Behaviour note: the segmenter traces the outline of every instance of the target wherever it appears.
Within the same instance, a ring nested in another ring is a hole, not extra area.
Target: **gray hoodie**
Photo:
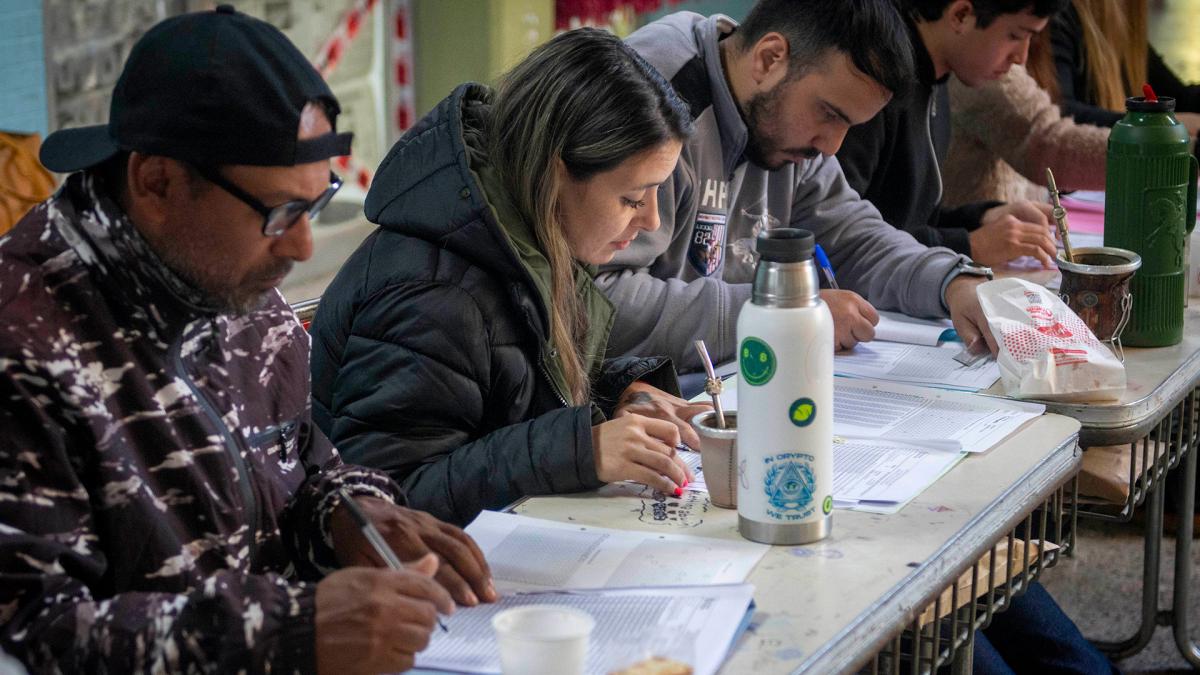
[[[692,341],[704,338],[715,361],[731,361],[736,349],[736,320],[741,307],[750,296],[755,262],[754,242],[760,231],[776,227],[799,227],[813,231],[834,265],[840,287],[858,292],[878,308],[896,310],[915,316],[943,317],[948,314],[941,295],[963,257],[945,248],[929,248],[882,220],[876,208],[850,188],[835,157],[821,157],[769,171],[748,163],[743,155],[749,134],[722,71],[717,39],[737,28],[729,17],[680,12],[647,25],[630,36],[626,42],[657,68],[690,105],[697,131],[685,145],[673,176],[659,188],[660,229],[642,233],[602,269],[597,282],[619,309],[609,345],[610,354],[669,355],[683,372],[700,369]]]

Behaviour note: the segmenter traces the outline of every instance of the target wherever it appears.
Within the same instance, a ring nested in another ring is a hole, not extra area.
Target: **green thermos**
[[[1155,98],[1151,96],[1127,98],[1127,115],[1112,128],[1108,145],[1107,160],[1104,234],[1105,246],[1127,249],[1141,255],[1142,267],[1132,279],[1131,290],[1133,298],[1130,320],[1121,341],[1128,346],[1156,347],[1177,344],[1182,340],[1184,311],[1187,287],[1185,243],[1196,222],[1197,180],[1197,161],[1191,153],[1189,132],[1174,117],[1175,100],[1169,97]]]

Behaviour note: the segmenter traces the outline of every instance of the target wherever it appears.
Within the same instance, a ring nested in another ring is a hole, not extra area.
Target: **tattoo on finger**
[[[650,393],[643,391],[635,392],[626,397],[624,401],[626,405],[649,403],[653,402],[653,397]]]

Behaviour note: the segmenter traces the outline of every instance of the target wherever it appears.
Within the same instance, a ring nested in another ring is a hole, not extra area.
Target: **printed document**
[[[906,444],[874,439],[849,439],[835,436],[834,447],[834,481],[833,490],[834,506],[840,509],[887,513],[897,512],[962,460],[968,453],[933,450]],[[707,493],[700,453],[682,451],[681,455],[696,477],[685,490]]]
[[[835,508],[883,513],[895,513],[935,482],[963,459],[968,453],[930,450],[891,441],[834,437],[834,480],[833,495]]]
[[[957,334],[950,319],[916,319],[898,312],[878,311],[879,322],[875,327],[875,340],[919,345],[936,346],[943,342],[957,340]]]
[[[834,433],[845,438],[883,439],[923,448],[951,451],[985,452],[1030,420],[1044,413],[1044,405],[983,396],[968,393],[911,386],[895,383],[837,377],[834,381]],[[724,381],[723,405],[726,410],[737,410],[737,377]]]
[[[951,342],[937,346],[929,346],[880,341],[859,344],[852,349],[834,355],[834,373],[841,376],[867,378],[969,391],[978,391],[989,387],[999,379],[999,369],[995,359],[988,358],[972,366],[964,366],[953,359],[964,347],[960,342]]]
[[[434,631],[428,648],[416,655],[416,667],[470,673],[500,673],[499,654],[491,624],[492,618],[500,612],[511,608],[532,605],[562,605],[585,611],[595,619],[585,670],[589,674],[603,675],[656,655],[689,663],[697,675],[711,675],[719,668],[742,622],[752,598],[753,586],[746,584],[661,588],[576,591],[545,591],[529,594],[506,594],[496,603],[460,609],[445,620],[447,632]],[[675,567],[687,567],[677,561]]]
[[[537,519],[524,516],[484,511],[466,529],[485,555],[499,593],[539,590],[741,583],[770,547],[747,541],[618,530]],[[681,560],[689,561],[685,566],[677,563]]]

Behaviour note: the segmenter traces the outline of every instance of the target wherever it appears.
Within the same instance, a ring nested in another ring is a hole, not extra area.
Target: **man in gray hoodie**
[[[872,339],[878,318],[872,305],[917,316],[950,317],[968,345],[981,335],[994,348],[974,290],[988,272],[947,248],[929,248],[884,221],[877,210],[849,187],[834,156],[850,126],[872,119],[915,76],[903,22],[890,0],[760,0],[740,27],[728,17],[679,12],[641,28],[626,41],[668,78],[691,107],[697,132],[685,145],[676,171],[656,194],[662,227],[639,237],[602,270],[597,281],[619,309],[609,345],[613,353],[669,355],[684,372],[700,368],[691,342],[703,338],[715,360],[730,361],[736,350],[736,316],[749,295],[754,268],[754,240],[762,230],[788,225],[812,230],[834,264],[842,291],[824,289],[822,296],[833,312],[839,349]]]

